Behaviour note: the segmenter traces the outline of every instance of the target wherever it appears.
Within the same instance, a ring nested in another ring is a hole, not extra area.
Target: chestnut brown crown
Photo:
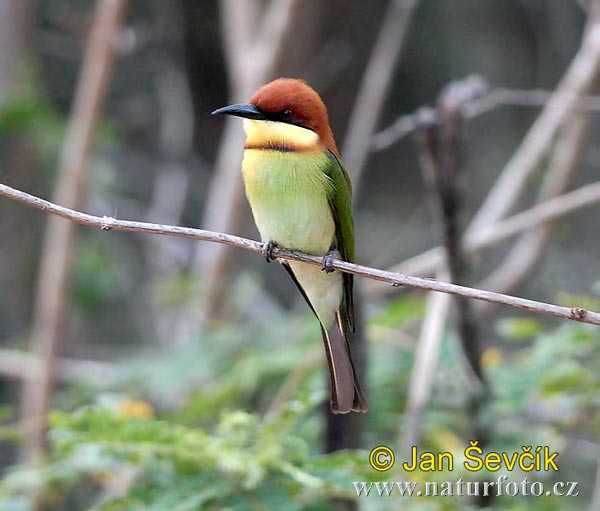
[[[302,80],[287,78],[279,78],[259,88],[249,102],[270,117],[279,121],[297,125],[311,130],[317,133],[324,147],[339,155],[337,147],[330,127],[327,109],[319,94]]]

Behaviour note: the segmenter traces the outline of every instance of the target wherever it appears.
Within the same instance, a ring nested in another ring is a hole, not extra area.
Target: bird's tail
[[[330,403],[332,414],[344,414],[352,411],[359,412],[366,412],[368,408],[367,401],[358,382],[345,329],[339,317],[328,331],[322,328],[323,337],[329,370],[331,386],[331,399]]]

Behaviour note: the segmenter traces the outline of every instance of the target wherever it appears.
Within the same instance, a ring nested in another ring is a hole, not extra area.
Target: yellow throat
[[[244,119],[243,124],[246,135],[246,149],[276,149],[288,151],[307,151],[319,149],[320,141],[318,134],[313,131],[299,126],[281,122]]]

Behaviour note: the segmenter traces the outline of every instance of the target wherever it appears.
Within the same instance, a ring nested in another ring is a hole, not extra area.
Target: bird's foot
[[[265,243],[262,252],[262,254],[268,264],[274,261],[273,253],[273,249],[277,247],[278,246],[274,241],[270,240],[269,241]]]
[[[336,253],[335,248],[331,248],[327,254],[323,256],[321,270],[327,273],[331,273],[335,271],[335,268],[333,267],[333,263],[336,257]]]

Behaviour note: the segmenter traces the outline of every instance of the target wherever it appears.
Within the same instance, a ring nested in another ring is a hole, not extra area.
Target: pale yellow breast
[[[263,241],[274,241],[287,248],[296,249],[316,254],[323,254],[328,251],[334,239],[335,227],[329,203],[332,184],[324,170],[328,162],[327,156],[321,152],[287,152],[259,149],[246,149],[242,166],[246,192],[255,220]]]

